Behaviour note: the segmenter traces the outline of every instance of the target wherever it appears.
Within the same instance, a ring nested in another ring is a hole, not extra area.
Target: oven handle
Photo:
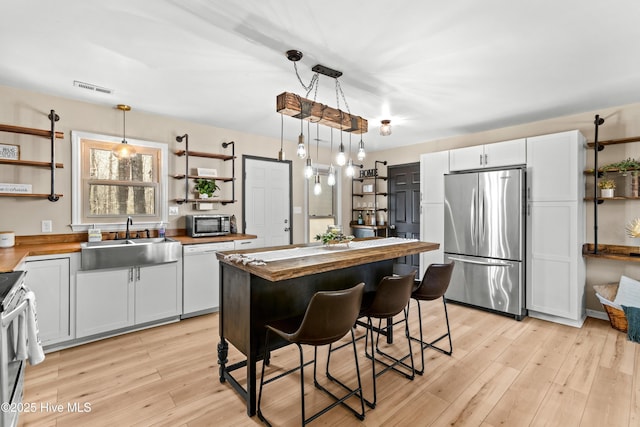
[[[6,328],[21,312],[25,310],[28,304],[28,300],[24,299],[14,310],[6,314],[2,314],[0,317],[2,328]]]

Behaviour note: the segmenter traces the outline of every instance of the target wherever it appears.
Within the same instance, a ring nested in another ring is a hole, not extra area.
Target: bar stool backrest
[[[365,314],[378,318],[385,318],[392,317],[401,312],[407,305],[411,296],[416,271],[414,270],[408,274],[401,276],[386,276],[380,282],[375,292],[375,296],[370,307],[367,308]]]
[[[347,334],[354,325],[358,317],[365,283],[361,283],[349,289],[334,291],[320,291],[315,293],[308,306],[301,324],[297,331],[290,336],[290,341],[302,344],[319,346],[335,342]]]
[[[437,299],[443,296],[447,290],[450,282],[454,266],[454,262],[452,261],[447,264],[430,264],[423,277],[421,284],[413,294],[412,297],[418,299],[428,301]]]

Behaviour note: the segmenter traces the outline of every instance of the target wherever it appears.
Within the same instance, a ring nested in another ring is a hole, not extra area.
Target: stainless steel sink
[[[181,250],[180,242],[167,238],[142,238],[138,239],[114,240],[95,242],[85,242],[81,244],[81,270],[87,270],[151,265],[178,261]]]

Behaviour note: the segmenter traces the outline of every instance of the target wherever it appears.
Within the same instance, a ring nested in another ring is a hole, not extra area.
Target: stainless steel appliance
[[[457,263],[446,295],[447,299],[511,315],[520,320],[526,315],[524,285],[525,211],[524,204],[525,172],[523,168],[503,170],[461,173],[445,175],[445,222],[444,243],[445,261],[453,260]]]
[[[223,235],[230,233],[230,215],[222,214],[202,214],[200,215],[186,215],[186,234],[192,237],[205,237]]]
[[[234,250],[234,242],[221,242],[219,243],[187,245],[183,246],[183,311],[182,318],[190,317],[209,312],[217,311],[219,307],[219,262],[216,256],[216,252]]]
[[[26,290],[24,286],[24,278],[26,273],[21,270],[7,273],[0,274],[0,384],[0,395],[2,407],[0,414],[0,427],[17,426],[19,413],[22,408],[24,373],[26,361],[16,358],[15,351],[15,339],[18,333],[18,316],[26,311],[28,302],[24,297]]]

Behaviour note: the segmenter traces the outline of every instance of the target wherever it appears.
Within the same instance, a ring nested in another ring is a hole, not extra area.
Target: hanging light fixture
[[[322,193],[322,189],[319,172],[318,165],[316,165],[316,171],[314,189],[314,195],[318,196]],[[317,125],[316,149],[316,158],[319,159],[319,125]]]
[[[280,161],[284,161],[285,159],[285,153],[283,149],[283,130],[284,124],[283,114],[281,114],[281,139],[280,150],[278,153],[278,160]]]
[[[365,159],[366,155],[364,147],[364,143],[361,134],[361,140],[360,138],[359,146],[357,154],[357,158],[359,161],[363,161]]]
[[[392,133],[391,129],[390,120],[381,120],[380,133],[380,135],[384,136],[388,136]]]
[[[305,140],[303,132],[303,126],[304,110],[302,102],[302,98],[298,96],[300,104],[300,123],[301,129],[300,134],[298,138],[297,155],[300,159],[305,159],[307,156],[307,152],[305,148]]]
[[[330,165],[329,167],[327,181],[327,185],[332,186],[334,186],[336,182],[335,171],[335,169],[332,162],[332,158],[333,136],[333,128],[331,129],[330,146]]]
[[[310,179],[313,175],[312,160],[310,155],[307,159],[305,168],[304,172],[305,178]],[[308,123],[307,144],[308,146],[310,137],[309,132],[310,134],[309,127],[309,121]]]
[[[122,142],[112,149],[112,153],[118,158],[125,159],[129,159],[135,156],[136,152],[135,148],[129,144],[126,140],[126,112],[131,110],[131,107],[129,105],[119,104],[115,107],[123,112],[123,137]]]
[[[339,151],[336,158],[336,163],[340,166],[344,166],[346,163],[346,158],[344,146],[342,138],[343,133],[344,132],[340,131],[340,142]],[[341,114],[342,116],[342,111]]]
[[[353,177],[355,172],[354,169],[353,162],[351,158],[351,136],[350,134],[349,143],[349,156],[348,165],[345,172],[347,176],[352,177]]]

